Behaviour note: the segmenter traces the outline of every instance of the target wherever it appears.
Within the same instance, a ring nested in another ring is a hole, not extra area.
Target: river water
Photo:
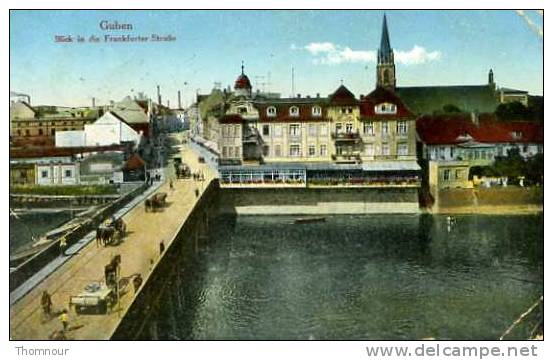
[[[256,216],[220,217],[211,222],[210,240],[196,255],[190,254],[181,270],[183,291],[171,316],[175,318],[171,337],[183,339],[300,339],[419,339],[431,337],[439,339],[497,339],[508,326],[543,293],[543,216],[457,216],[455,225],[448,229],[445,216],[415,215],[328,216],[325,223],[294,224],[294,218]],[[511,338],[525,338],[531,325],[527,324],[516,331]]]
[[[9,246],[10,254],[29,247],[33,245],[32,236],[37,238],[49,231],[52,230],[71,219],[71,212],[63,210],[53,210],[50,212],[33,212],[18,214],[17,218],[13,216],[10,216],[9,223]]]

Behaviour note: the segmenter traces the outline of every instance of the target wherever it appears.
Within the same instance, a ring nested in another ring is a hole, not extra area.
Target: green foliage
[[[544,167],[543,154],[538,154],[525,161],[520,154],[518,148],[509,149],[507,156],[497,157],[493,165],[486,171],[489,173],[481,173],[485,176],[497,176],[508,177],[511,182],[516,182],[520,176],[525,177],[526,182],[535,183],[542,183],[543,181]]]
[[[543,97],[530,97],[528,107],[525,106],[519,102],[514,102],[502,104],[498,105],[495,114],[499,120],[510,121],[518,120],[535,121],[543,121],[544,114],[543,111]]]
[[[451,104],[448,104],[443,106],[443,112],[447,114],[456,113],[461,113],[462,111],[460,108],[455,105]]]
[[[67,185],[63,186],[51,185],[45,185],[41,186],[37,185],[10,185],[10,193],[17,194],[46,195],[84,196],[97,195],[107,195],[118,194],[117,186],[113,185]]]

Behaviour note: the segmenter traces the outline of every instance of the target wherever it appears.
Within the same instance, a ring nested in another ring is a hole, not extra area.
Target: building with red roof
[[[527,158],[543,152],[543,124],[536,122],[510,121],[499,121],[491,114],[462,114],[458,115],[424,116],[417,120],[417,131],[420,141],[423,145],[423,158],[428,160],[443,161],[469,161],[470,166],[492,164],[496,156],[506,156],[510,149],[517,148],[523,158]]]

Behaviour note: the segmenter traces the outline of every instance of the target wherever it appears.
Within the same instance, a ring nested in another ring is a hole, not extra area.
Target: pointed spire
[[[244,75],[244,62],[242,59],[241,66],[241,74]]]
[[[379,54],[382,60],[389,59],[389,54],[392,52],[390,44],[387,22],[386,14],[384,14],[383,21],[382,29],[381,42],[379,50]]]

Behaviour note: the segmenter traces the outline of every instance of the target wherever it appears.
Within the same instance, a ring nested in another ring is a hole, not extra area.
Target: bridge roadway
[[[10,306],[10,338],[14,340],[33,340],[48,339],[53,332],[62,329],[62,325],[57,316],[45,319],[40,303],[42,293],[45,289],[51,294],[53,314],[65,309],[69,309],[69,329],[66,333],[66,339],[85,340],[104,340],[109,339],[133,301],[135,296],[131,281],[121,296],[120,303],[106,314],[76,314],[74,310],[69,308],[69,296],[80,294],[89,282],[104,280],[104,266],[109,263],[113,255],[121,254],[121,279],[129,278],[134,274],[140,273],[146,284],[150,273],[160,259],[159,248],[160,241],[164,242],[166,248],[174,239],[179,230],[191,212],[197,200],[195,189],[199,191],[201,196],[209,183],[215,176],[214,170],[205,164],[199,164],[197,154],[187,144],[181,147],[181,158],[195,171],[201,170],[206,178],[203,182],[190,179],[173,181],[174,190],[170,190],[168,181],[157,191],[167,192],[167,207],[161,212],[146,212],[142,201],[122,218],[127,224],[128,234],[119,245],[103,247],[96,245],[95,241],[91,241],[24,296]],[[170,163],[166,170],[169,180],[173,172]]]

